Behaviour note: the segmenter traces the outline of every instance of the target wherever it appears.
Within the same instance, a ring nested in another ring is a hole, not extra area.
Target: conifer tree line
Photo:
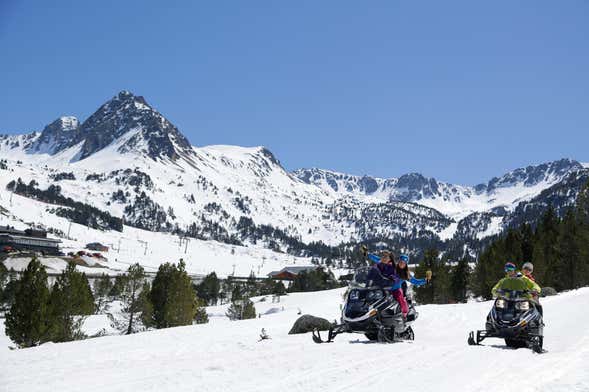
[[[535,228],[526,223],[518,228],[509,230],[490,245],[480,256],[473,275],[472,288],[475,295],[490,299],[490,291],[493,286],[504,274],[502,268],[505,262],[514,262],[520,269],[524,262],[532,262],[534,266],[534,276],[541,287],[551,287],[558,291],[573,289],[589,285],[589,188],[585,187],[584,191],[580,194],[575,207],[568,210],[562,218],[558,217],[552,207],[547,210]]]
[[[205,304],[209,306],[231,302],[247,297],[274,295],[278,296],[285,295],[289,292],[303,292],[325,290],[341,287],[342,283],[337,280],[331,270],[325,269],[322,265],[314,270],[300,272],[287,288],[281,280],[277,280],[269,277],[262,280],[256,279],[255,273],[251,272],[249,278],[244,282],[233,280],[230,276],[226,279],[219,279],[214,271],[209,274],[198,284],[193,286],[199,298],[203,300]]]
[[[62,342],[86,338],[81,328],[86,316],[106,312],[113,301],[119,301],[124,318],[113,321],[122,333],[130,334],[148,328],[164,328],[209,322],[204,306],[231,302],[226,314],[232,321],[257,317],[254,303],[248,298],[267,295],[280,296],[292,292],[331,289],[340,285],[331,271],[320,267],[315,270],[300,273],[287,289],[282,281],[269,278],[258,280],[252,272],[246,281],[220,280],[214,272],[208,275],[199,284],[193,285],[185,269],[185,263],[181,260],[178,264],[168,263],[161,264],[151,284],[143,268],[138,264],[131,265],[126,272],[113,278],[105,274],[95,280],[91,288],[86,275],[76,270],[76,265],[73,260],[50,287],[45,267],[34,257],[20,276],[8,270],[0,262],[0,298],[6,312],[6,333],[18,347],[32,347],[49,341]]]
[[[166,263],[161,265],[152,283],[148,283],[144,269],[138,264],[131,265],[126,273],[115,277],[114,282],[105,274],[94,282],[94,293],[91,289],[86,274],[76,271],[76,264],[72,261],[58,277],[53,285],[49,288],[46,270],[37,258],[33,258],[20,277],[14,276],[0,263],[0,297],[6,311],[6,333],[18,347],[31,347],[47,342],[62,342],[86,338],[81,328],[86,316],[103,311],[107,301],[120,301],[124,319],[119,327],[123,333],[129,334],[148,327],[162,328],[208,322],[208,318],[203,306],[204,302],[198,298],[182,261],[177,264]]]
[[[28,347],[35,346],[48,341],[63,342],[83,338],[80,328],[85,315],[91,315],[95,309],[94,300],[86,275],[75,270],[75,264],[70,262],[51,288],[48,287],[46,270],[37,258],[33,258],[19,279],[14,280],[14,293],[5,321],[6,333],[14,343],[21,347]]]
[[[451,262],[447,256],[439,257],[438,251],[431,249],[426,251],[423,258],[416,269],[416,277],[424,277],[426,270],[432,270],[433,278],[429,285],[415,289],[416,299],[421,303],[437,303],[462,302],[466,300],[469,294],[486,299],[491,299],[491,289],[505,274],[503,269],[505,262],[511,262],[521,268],[524,262],[533,262],[536,281],[542,288],[552,288],[558,291],[573,289],[589,285],[589,183],[578,195],[575,205],[570,208],[561,219],[553,208],[549,207],[535,226],[525,223],[516,228],[511,228],[494,239],[480,254],[477,260],[467,257]],[[469,263],[476,263],[473,271],[469,267]]]
[[[414,289],[417,301],[423,304],[434,303],[439,304],[465,302],[468,298],[469,282],[471,276],[472,270],[468,264],[474,261],[471,257],[466,256],[456,261],[450,259],[446,256],[440,257],[438,251],[434,249],[429,249],[425,251],[423,259],[419,263],[415,270],[416,278],[425,278],[427,271],[432,271],[432,279],[428,285],[420,287]]]

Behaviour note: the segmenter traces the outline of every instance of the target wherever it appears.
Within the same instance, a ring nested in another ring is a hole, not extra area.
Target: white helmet
[[[531,262],[527,262],[523,264],[522,268],[523,269],[521,270],[526,269],[530,271],[533,271],[533,264]]]

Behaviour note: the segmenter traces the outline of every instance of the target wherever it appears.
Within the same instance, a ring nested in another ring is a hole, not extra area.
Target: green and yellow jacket
[[[502,290],[513,291],[511,290],[522,291],[526,290],[529,292],[525,295],[530,299],[533,299],[531,292],[535,292],[540,293],[541,289],[539,285],[525,276],[517,276],[511,277],[508,275],[500,280],[493,288],[491,292],[494,298],[498,296],[497,291]]]

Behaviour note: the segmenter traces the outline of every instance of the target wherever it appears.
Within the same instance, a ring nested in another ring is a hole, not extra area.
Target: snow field
[[[551,391],[589,391],[589,331],[586,327],[589,315],[584,311],[589,303],[589,287],[544,299],[546,354],[538,355],[527,349],[506,349],[500,339],[489,339],[480,347],[467,346],[466,340],[469,330],[482,328],[491,302],[450,305],[429,305],[417,307],[420,315],[414,326],[416,337],[414,342],[383,344],[369,342],[361,335],[342,334],[333,343],[319,345],[312,342],[310,334],[287,335],[299,311],[333,320],[338,317],[344,289],[310,293],[291,294],[272,304],[270,296],[264,303],[254,298],[257,312],[262,314],[261,318],[232,322],[223,316],[227,305],[207,308],[212,322],[208,324],[167,329],[126,336],[111,336],[61,344],[49,344],[25,350],[0,350],[0,384],[6,392],[19,391],[208,391],[355,391],[361,389],[383,391],[398,389],[405,391]],[[272,339],[259,341],[260,328],[265,328]]]

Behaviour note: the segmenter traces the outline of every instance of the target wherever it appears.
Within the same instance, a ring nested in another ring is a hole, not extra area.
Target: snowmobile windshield
[[[356,270],[353,278],[351,282],[350,281],[350,286],[355,287],[359,287],[363,288],[368,287],[369,281],[368,276],[369,270],[370,272],[370,267],[365,267]]]
[[[527,300],[528,298],[528,291],[526,290],[512,290],[502,289],[497,291],[499,297],[504,299],[511,300]]]

